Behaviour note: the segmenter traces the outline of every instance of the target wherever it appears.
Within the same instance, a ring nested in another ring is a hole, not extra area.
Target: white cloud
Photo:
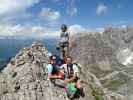
[[[76,0],[68,0],[69,4],[68,5],[67,13],[71,16],[73,16],[77,14],[78,12],[78,10],[76,6]]]
[[[80,25],[76,24],[75,25],[71,25],[69,28],[69,32],[72,34],[77,34],[83,32],[87,31],[86,30],[85,28]]]
[[[28,8],[39,2],[39,0],[0,0],[0,16],[5,15],[7,15],[11,13],[15,13],[18,12],[23,11]]]
[[[60,16],[60,12],[52,10],[51,8],[42,8],[42,9],[39,15],[40,15],[41,18],[49,21],[54,21],[59,19],[61,15]]]
[[[104,28],[103,27],[91,28],[86,28],[81,25],[77,24],[73,25],[72,24],[69,28],[69,32],[73,35],[76,35],[74,34],[78,35],[79,33],[79,36],[81,32],[83,36],[84,33],[85,34],[96,33],[97,32],[101,34],[104,32]]]
[[[25,20],[31,18],[33,16],[32,13],[28,12],[27,9],[33,6],[38,3],[39,3],[40,0],[0,0],[0,24],[4,24],[2,23],[6,24],[5,23],[10,25],[11,24],[16,24],[18,22],[22,22],[20,21]]]
[[[26,25],[22,25],[18,24],[17,25],[7,24],[6,25],[0,24],[0,38],[1,36],[4,37],[10,37],[17,36],[24,37],[22,36],[31,37],[41,38],[46,37],[59,37],[60,33],[60,29],[56,30],[55,28],[44,26],[37,25],[31,26],[27,25],[26,27]],[[70,32],[71,36],[77,35],[75,36],[80,36],[82,32],[82,36],[84,34],[87,34],[91,32],[100,32],[102,33],[104,29],[105,28],[95,28],[97,29],[86,28],[78,24],[75,24],[68,27],[68,32]]]
[[[33,36],[37,37],[52,36],[59,36],[60,32],[59,31],[61,30],[57,30],[50,28],[49,28],[42,26],[24,26],[19,24],[17,25],[0,25],[0,36],[6,36],[4,37],[9,36],[30,36],[35,37]],[[80,25],[76,24],[74,25],[72,25],[70,26],[68,31],[72,34],[71,35],[77,34],[83,32],[87,31],[86,30],[85,28]]]
[[[96,14],[99,15],[103,14],[103,13],[107,12],[108,8],[109,7],[104,4],[98,4],[96,10]]]
[[[11,14],[6,16],[0,17],[0,23],[8,23],[8,24],[16,22],[18,20],[19,21],[32,18],[32,14],[27,12],[22,12],[19,14]]]
[[[40,26],[35,26],[31,28],[33,33],[41,34],[45,33],[45,31],[44,27]]]
[[[32,31],[30,27],[27,27],[19,25],[0,25],[0,36],[16,36],[23,35],[27,35],[31,34]]]
[[[19,25],[0,25],[0,37],[8,37],[19,36],[24,37],[22,36],[31,37],[41,38],[51,36],[49,37],[54,36],[58,36],[59,35],[59,31],[57,31],[53,29],[44,27],[45,26],[24,26],[17,24]]]
[[[76,15],[78,11],[76,7],[72,7],[74,8],[70,8],[68,11],[68,13],[71,17],[72,16]]]
[[[101,27],[98,28],[97,29],[96,27],[95,32],[98,32],[102,34],[104,32],[105,28]]]

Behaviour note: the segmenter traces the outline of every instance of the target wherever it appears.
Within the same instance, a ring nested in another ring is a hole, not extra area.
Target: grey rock
[[[15,57],[16,58],[12,58],[10,63],[2,70],[2,73],[0,73],[0,100],[68,100],[68,98],[64,96],[64,91],[62,88],[56,87],[48,80],[47,79],[47,71],[46,67],[48,63],[48,58],[47,53],[48,53],[47,49],[40,43],[36,42],[32,44],[33,45],[29,48],[25,48],[21,50],[20,51]],[[92,95],[91,94],[91,88],[89,91],[89,85],[87,86],[86,84],[85,89],[87,91],[86,95],[83,99],[82,97],[77,100],[86,100],[91,99],[89,100],[94,100]]]
[[[133,70],[132,64],[133,62],[133,44],[132,46],[133,40],[133,27],[129,27],[123,28],[120,27],[116,28],[110,28],[106,29],[103,33],[90,33],[82,35],[78,38],[75,41],[76,46],[71,50],[71,54],[76,62],[79,62],[82,66],[83,73],[86,73],[86,78],[91,81],[88,82],[91,83],[92,81],[92,88],[97,90],[97,88],[102,92],[103,100],[131,100],[133,99],[131,95],[132,95],[133,91],[132,87],[133,83],[132,84]],[[90,77],[92,78],[88,77],[87,76],[92,76]]]

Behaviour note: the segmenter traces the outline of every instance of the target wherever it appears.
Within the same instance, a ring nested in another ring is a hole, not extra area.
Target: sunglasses
[[[57,59],[53,59],[51,60],[55,60]]]

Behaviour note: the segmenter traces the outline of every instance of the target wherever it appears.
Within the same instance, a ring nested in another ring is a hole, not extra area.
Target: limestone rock
[[[48,58],[47,54],[48,52],[46,48],[40,43],[36,42],[34,42],[30,48],[23,48],[15,57],[11,59],[10,63],[2,70],[2,73],[0,73],[0,100],[68,100],[68,99],[64,94],[64,90],[61,88],[53,86],[53,84],[48,80],[47,79],[47,71],[46,67],[48,63]],[[77,100],[88,100],[88,97],[90,100],[94,100],[92,95],[91,94],[89,88],[86,88],[90,86],[88,86],[86,85],[84,89],[86,90],[84,91],[88,91],[90,92],[87,92],[85,97],[83,99],[82,97]]]
[[[85,35],[82,35],[75,40],[76,46],[72,48],[71,53],[72,56],[73,54],[73,59],[77,62],[81,64],[82,66],[83,73],[87,73],[85,74],[91,77],[86,77],[89,81],[89,83],[92,83],[92,89],[94,89],[93,94],[98,94],[94,96],[97,97],[101,94],[103,98],[101,99],[104,100],[133,100],[132,96],[133,92],[132,85],[133,87],[133,81],[132,83],[133,77],[133,66],[132,68],[133,62],[133,44],[132,46],[133,40],[133,30],[132,32],[133,27],[122,29],[124,28],[119,27],[117,28],[111,28],[107,29],[102,33],[87,33],[89,34],[80,33]],[[99,90],[101,91],[99,95]],[[91,80],[88,79],[90,78]]]

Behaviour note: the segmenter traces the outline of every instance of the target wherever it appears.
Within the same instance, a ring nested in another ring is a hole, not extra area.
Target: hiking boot
[[[71,93],[70,93],[68,98],[71,99],[73,99],[75,95],[75,93],[73,92]]]

